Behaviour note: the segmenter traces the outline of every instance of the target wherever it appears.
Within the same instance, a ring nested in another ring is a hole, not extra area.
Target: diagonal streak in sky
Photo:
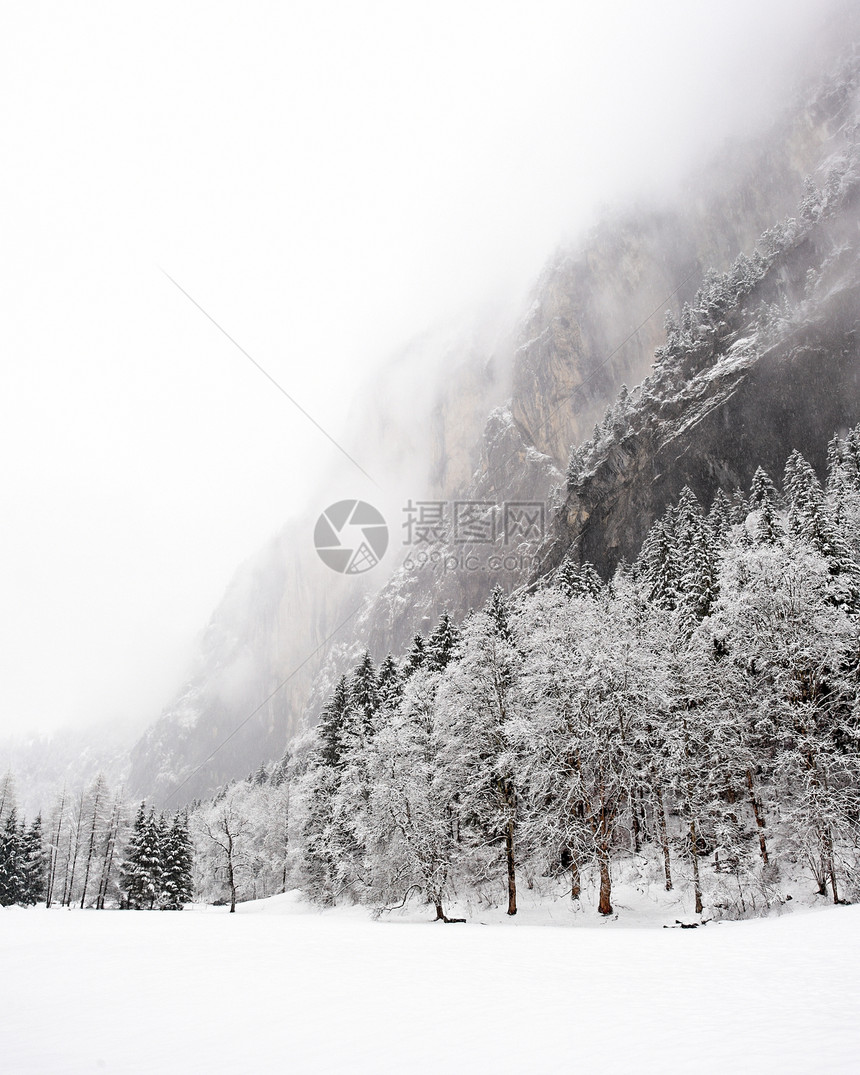
[[[376,487],[380,488],[379,484],[308,411],[237,342],[176,280],[162,268],[161,272],[222,334],[251,364],[271,382],[274,386],[316,429],[320,431],[349,462]]]

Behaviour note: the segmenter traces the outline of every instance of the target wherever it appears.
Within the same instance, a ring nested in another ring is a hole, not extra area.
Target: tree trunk
[[[643,843],[650,842],[651,837],[648,828],[643,792],[638,786],[634,786],[631,791],[630,800],[632,820],[633,850],[638,853]]]
[[[671,891],[673,887],[671,872],[671,864],[664,804],[661,787],[657,786],[655,792],[654,808],[656,819],[658,835],[663,857],[665,881],[665,891]]]
[[[91,868],[95,847],[95,839],[99,806],[101,798],[101,786],[99,783],[96,788],[94,796],[91,828],[85,870],[80,907],[84,909]]]
[[[102,868],[96,904],[97,909],[104,909],[106,896],[109,885],[119,826],[120,800],[117,796],[110,819],[108,835],[105,847],[105,853],[102,864]]]
[[[700,880],[696,825],[693,819],[690,826],[691,849],[693,868],[693,875],[695,899],[695,910],[696,914],[701,914],[703,909]]]
[[[512,916],[517,914],[517,901],[514,846],[514,822],[511,818],[506,825],[505,836],[505,843],[507,870],[508,905],[507,914]]]
[[[57,825],[51,848],[49,864],[49,874],[46,889],[46,907],[51,908],[60,848],[60,844],[65,806],[65,787],[64,787],[58,812]]]
[[[601,915],[610,915],[614,912],[611,903],[611,880],[608,849],[602,844],[598,849],[598,860],[600,879],[600,885],[598,911]]]
[[[747,769],[746,775],[750,801],[758,831],[761,857],[764,865],[768,865],[769,859],[764,831],[766,824],[761,812],[761,808],[754,791],[753,777],[751,770]]]
[[[65,906],[69,893],[69,877],[72,858],[73,834],[72,824],[70,820],[68,842],[63,883],[63,889],[61,897],[61,906]]]
[[[70,844],[69,849],[70,863],[67,867],[66,885],[64,887],[64,903],[70,907],[73,896],[73,888],[77,862],[80,848],[80,832],[83,816],[84,793],[82,789],[77,814],[77,819],[74,825],[74,830],[70,829]],[[74,850],[72,853],[72,837],[74,837]]]
[[[839,900],[833,849],[832,833],[829,824],[824,824],[823,831],[824,862],[827,876],[829,876],[834,904],[838,904]]]
[[[581,877],[579,867],[579,861],[573,848],[570,849],[571,859],[570,867],[571,881],[571,900],[579,900],[581,893]]]

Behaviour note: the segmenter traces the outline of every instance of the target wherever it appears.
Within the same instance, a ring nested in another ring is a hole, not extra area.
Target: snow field
[[[830,909],[750,922],[713,924],[697,930],[619,929],[593,920],[593,928],[548,928],[515,921],[497,925],[446,925],[392,918],[376,922],[360,909],[317,913],[288,895],[241,906],[241,913],[76,912],[11,908],[0,911],[0,958],[4,970],[0,1010],[0,1069],[13,1075],[42,1073],[307,1072],[626,1072],[852,1072],[860,1069],[860,907]]]

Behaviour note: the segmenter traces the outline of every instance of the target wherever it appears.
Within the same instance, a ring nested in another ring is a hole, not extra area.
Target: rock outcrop
[[[726,148],[710,167],[695,175],[673,206],[645,206],[607,217],[583,239],[551,260],[513,329],[509,310],[442,334],[424,336],[383,372],[388,408],[374,391],[360,406],[363,443],[371,460],[396,459],[394,489],[445,503],[451,513],[455,499],[496,506],[495,539],[471,551],[452,531],[436,546],[400,546],[400,519],[389,518],[393,540],[386,567],[353,579],[335,575],[317,561],[311,541],[315,511],[288,527],[240,571],[202,638],[198,660],[184,688],[131,751],[131,792],[186,802],[279,756],[304,719],[312,720],[335,677],[365,647],[377,658],[399,651],[445,609],[457,617],[482,604],[495,584],[509,590],[539,578],[569,555],[591,560],[608,573],[622,556],[633,557],[651,522],[687,483],[707,503],[717,487],[745,486],[759,463],[777,474],[794,446],[820,466],[824,444],[836,428],[860,420],[857,341],[858,295],[856,206],[845,204],[838,217],[785,252],[709,344],[708,356],[645,405],[641,390],[631,406],[642,422],[600,434],[601,446],[569,489],[563,480],[570,447],[586,440],[622,388],[647,378],[656,348],[665,344],[664,312],[681,319],[684,304],[692,302],[710,267],[725,272],[742,252],[751,254],[759,235],[794,211],[804,195],[804,177],[824,171],[857,138],[859,62],[850,50],[844,62],[827,61],[830,72],[808,87],[772,128],[747,144]],[[548,534],[506,535],[502,513],[507,503],[542,503]],[[779,329],[758,327],[762,304],[781,310]],[[460,562],[465,552],[478,550],[471,567]]]

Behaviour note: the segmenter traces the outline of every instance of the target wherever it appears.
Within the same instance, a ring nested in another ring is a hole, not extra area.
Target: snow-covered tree
[[[452,783],[450,798],[456,814],[457,835],[474,880],[480,882],[504,875],[507,897],[507,914],[517,913],[517,879],[516,874],[518,803],[514,756],[507,734],[514,712],[521,655],[512,643],[508,613],[500,593],[494,594],[486,611],[471,616],[462,630],[460,659],[447,667],[437,698],[438,719],[447,741],[443,767]]]

